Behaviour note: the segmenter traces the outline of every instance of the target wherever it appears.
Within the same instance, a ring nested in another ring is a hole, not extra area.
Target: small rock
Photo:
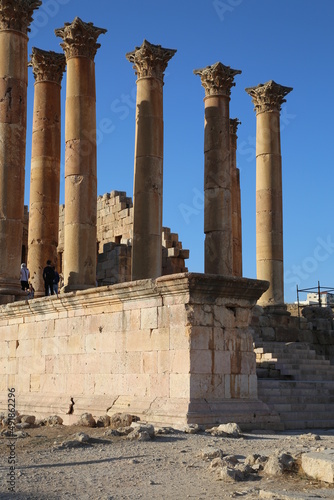
[[[35,423],[35,416],[31,415],[22,415],[21,418],[21,423],[28,423],[30,425],[34,425]]]
[[[212,434],[210,435],[216,436],[231,437],[238,438],[242,435],[240,427],[235,423],[229,423],[227,424],[221,424],[217,427],[214,427],[210,429],[207,429],[206,432]]]
[[[109,427],[110,423],[110,419],[109,415],[104,415],[102,416],[101,416],[97,419],[96,424],[97,427]]]
[[[133,423],[131,422],[136,422],[140,420],[139,417],[125,413],[117,413],[110,416],[110,427],[116,429],[120,427],[128,427]]]
[[[199,456],[204,459],[208,460],[212,460],[216,458],[222,458],[223,456],[223,452],[221,449],[217,448],[215,448],[207,447],[200,452]]]
[[[202,432],[203,432],[204,429],[203,426],[196,424],[188,424],[188,425],[184,427],[183,432],[185,433],[192,434],[196,434]]]
[[[63,420],[60,416],[56,415],[52,415],[52,416],[47,417],[40,421],[40,425],[44,425],[52,427],[52,426],[61,425],[63,424]]]
[[[154,432],[154,426],[150,424],[145,423],[141,423],[133,422],[131,425],[135,432],[140,433],[146,432],[149,434],[150,438],[154,438],[155,433]]]
[[[82,414],[77,424],[78,425],[90,427],[96,427],[96,422],[91,413],[85,413],[83,414]]]

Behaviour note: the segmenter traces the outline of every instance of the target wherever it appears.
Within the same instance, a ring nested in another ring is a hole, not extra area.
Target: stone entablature
[[[84,410],[96,416],[105,414],[108,407],[114,412],[125,410],[153,422],[171,425],[189,423],[209,425],[218,422],[236,422],[246,429],[278,425],[279,419],[257,397],[256,364],[249,324],[253,306],[269,284],[255,280],[189,273],[162,277],[155,280],[143,280],[64,294],[59,297],[46,297],[0,307],[0,400],[4,406],[8,387],[15,387],[18,404],[17,409],[20,413],[33,412],[38,418],[55,412],[63,418],[65,424],[73,423]],[[75,402],[74,415],[66,415],[71,396]]]

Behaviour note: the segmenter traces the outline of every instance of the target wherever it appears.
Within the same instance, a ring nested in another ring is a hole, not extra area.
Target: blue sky
[[[109,30],[98,38],[101,46],[96,55],[98,166],[98,195],[118,189],[132,196],[133,191],[136,79],[132,66],[125,58],[126,53],[141,45],[144,40],[177,50],[165,71],[164,100],[164,196],[163,224],[178,233],[184,248],[190,249],[189,271],[204,272],[203,200],[204,140],[204,91],[199,78],[192,71],[219,62],[243,72],[235,78],[236,86],[231,89],[230,117],[239,119],[237,162],[241,179],[243,240],[243,269],[245,277],[256,278],[255,189],[255,147],[256,119],[251,99],[244,89],[271,80],[293,88],[281,110],[281,136],[283,179],[285,299],[288,303],[296,299],[296,283],[301,288],[314,287],[320,281],[321,286],[334,288],[334,232],[331,214],[334,167],[333,119],[334,115],[334,2],[330,0],[183,0],[124,0],[117,2],[106,0],[43,0],[42,6],[35,13],[29,43],[29,55],[32,47],[61,52],[60,40],[53,31],[77,17]],[[29,205],[29,189],[34,78],[29,67],[26,175],[25,203]],[[62,132],[61,202],[64,203],[64,124]],[[66,73],[62,88],[62,121],[63,125],[66,93]]]

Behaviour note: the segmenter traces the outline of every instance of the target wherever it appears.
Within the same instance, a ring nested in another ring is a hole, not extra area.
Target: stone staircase
[[[258,398],[269,406],[269,408],[277,412],[286,430],[324,428],[334,428],[334,366],[323,356],[316,353],[307,343],[297,342],[272,342],[256,339],[253,344],[256,355],[258,382]]]

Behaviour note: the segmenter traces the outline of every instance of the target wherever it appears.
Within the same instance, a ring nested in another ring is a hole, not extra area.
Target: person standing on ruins
[[[54,271],[54,275],[53,288],[54,292],[57,296],[58,298],[58,289],[59,285],[60,277],[55,267],[56,266],[52,266]]]
[[[43,278],[45,286],[45,296],[52,295],[54,294],[54,286],[55,272],[52,266],[51,267],[51,262],[49,259],[46,266],[43,271]]]
[[[29,289],[29,283],[30,273],[25,263],[22,263],[21,266],[20,275],[21,289],[24,291]]]

